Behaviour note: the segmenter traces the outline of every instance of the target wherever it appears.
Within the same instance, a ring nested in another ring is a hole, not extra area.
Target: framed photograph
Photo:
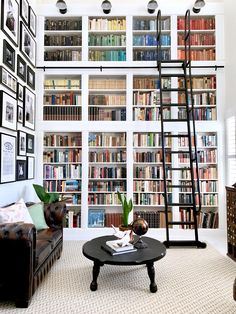
[[[16,46],[18,46],[18,36],[19,30],[18,32],[19,22],[19,6],[17,1],[15,0],[2,0],[1,13],[1,28],[3,31],[10,39],[14,44]]]
[[[30,91],[27,87],[24,87],[24,126],[33,130],[35,129],[35,108],[36,104],[35,103],[36,99],[35,94]]]
[[[26,152],[29,153],[34,153],[34,135],[30,134],[27,134],[26,137]]]
[[[33,71],[31,67],[27,66],[27,82],[28,86],[32,88],[33,89],[35,89],[35,72]]]
[[[18,140],[18,152],[17,152],[19,156],[25,156],[26,154],[26,133],[22,131],[18,131],[17,142]]]
[[[26,68],[26,63],[20,55],[17,55],[17,75],[24,81],[26,81],[26,73],[27,75]]]
[[[33,179],[34,177],[34,165],[35,161],[34,157],[27,157],[27,178],[29,179]]]
[[[24,24],[21,22],[20,41],[20,49],[24,55],[29,61],[34,67],[36,63],[36,43],[31,34]]]
[[[33,35],[36,36],[36,15],[33,10],[31,6],[29,8],[29,28]]]
[[[19,83],[17,83],[17,96],[18,100],[23,102],[24,98],[24,91],[23,86]]]
[[[29,4],[27,0],[20,0],[20,15],[23,20],[26,24],[27,25],[28,25],[29,15]]]
[[[104,209],[89,209],[88,218],[88,227],[91,228],[104,227],[105,216],[105,212]]]
[[[3,42],[3,63],[8,67],[14,72],[15,70],[15,51],[13,47],[4,39]]]
[[[16,158],[16,137],[15,137],[11,135],[1,133],[0,136],[0,183],[4,183],[13,182],[15,181]]]
[[[0,91],[1,107],[1,113],[0,126],[10,129],[15,131],[16,129],[17,109],[17,103],[16,99],[11,96],[3,91]]]
[[[23,107],[22,107],[18,105],[17,108],[17,122],[23,124]]]
[[[18,181],[22,180],[26,180],[27,178],[27,164],[26,160],[16,160],[16,180]]]
[[[0,70],[0,83],[7,87],[9,89],[13,92],[16,93],[17,91],[17,80],[15,76],[14,76],[7,70],[3,67],[1,65]]]

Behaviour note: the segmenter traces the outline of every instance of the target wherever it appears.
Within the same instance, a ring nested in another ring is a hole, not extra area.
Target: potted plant
[[[45,188],[42,186],[37,184],[33,184],[33,186],[38,197],[44,204],[49,204],[58,202],[59,200],[60,195],[56,192],[46,192]]]
[[[129,229],[131,229],[131,224],[130,226],[128,222],[129,220],[129,213],[132,211],[133,205],[132,199],[131,198],[128,202],[126,196],[118,191],[117,192],[119,201],[121,202],[123,210],[122,217],[122,225],[118,228],[123,231]]]

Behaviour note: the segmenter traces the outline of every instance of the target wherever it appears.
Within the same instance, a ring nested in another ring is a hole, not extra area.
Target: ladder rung
[[[188,105],[185,103],[180,103],[182,104],[178,103],[167,103],[160,105],[163,107],[185,107]]]
[[[180,246],[184,247],[189,246],[197,246],[197,248],[206,248],[206,243],[196,240],[166,240],[168,241],[164,241],[163,243],[167,248],[171,246]]]
[[[189,185],[185,186],[187,185],[183,185],[179,184],[181,185],[168,185],[167,188],[192,188],[192,185]]]
[[[171,154],[175,154],[182,153],[188,154],[192,153],[188,151],[178,150],[176,151],[169,151],[167,152]]]
[[[166,167],[166,170],[179,170],[177,171],[186,170],[191,170],[191,168],[189,167]]]
[[[185,74],[179,74],[175,73],[177,74],[161,74],[161,77],[185,77]]]
[[[158,62],[165,63],[183,63],[186,61],[183,59],[174,59],[170,60],[162,60]]]
[[[168,122],[186,122],[189,120],[187,119],[163,119],[163,121]]]
[[[170,221],[169,220],[168,225],[194,225],[194,222],[190,221],[183,221],[185,222],[181,221]]]
[[[189,207],[193,207],[193,203],[169,203],[168,206],[174,206]]]
[[[162,92],[166,91],[169,92],[181,92],[182,90],[182,92],[187,90],[184,88],[164,88],[166,89],[162,89]]]
[[[169,137],[173,138],[171,137],[176,138],[188,138],[188,135],[186,134],[187,135],[183,134],[165,134],[164,132],[164,137]]]

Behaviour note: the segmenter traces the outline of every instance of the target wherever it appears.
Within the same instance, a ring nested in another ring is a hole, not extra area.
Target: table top
[[[103,248],[102,250],[102,245],[105,245],[106,241],[118,239],[113,236],[103,236],[101,237],[95,238],[87,242],[83,246],[83,252],[84,256],[93,261],[102,264],[125,265],[136,265],[145,264],[149,263],[154,262],[164,257],[166,253],[166,247],[159,241],[155,239],[147,237],[142,237],[143,242],[145,242],[149,247],[142,249],[137,249],[137,251],[123,254],[115,255],[113,256],[107,252]]]

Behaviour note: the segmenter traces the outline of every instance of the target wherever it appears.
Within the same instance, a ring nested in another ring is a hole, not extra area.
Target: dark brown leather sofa
[[[32,297],[36,289],[51,268],[54,262],[60,258],[63,246],[63,219],[65,212],[65,203],[61,202],[44,206],[44,211],[45,219],[49,228],[42,230],[36,232],[34,224],[16,223],[0,224],[0,300],[11,300],[15,301],[16,307],[25,308],[29,306]]]

